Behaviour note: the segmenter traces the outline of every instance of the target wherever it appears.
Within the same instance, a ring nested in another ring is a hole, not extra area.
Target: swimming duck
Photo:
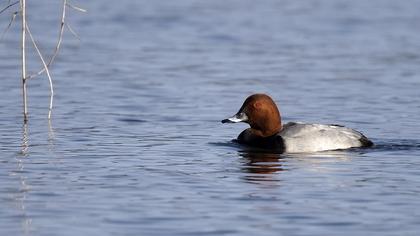
[[[331,150],[346,149],[356,147],[370,147],[374,143],[361,133],[355,130],[339,125],[312,124],[296,122],[292,122],[282,125],[280,113],[274,101],[267,94],[253,94],[247,98],[237,113],[233,116],[221,121],[223,123],[233,123],[244,122],[250,124],[249,128],[240,133],[236,141],[241,144],[265,149],[269,149],[289,153],[295,153],[314,152]]]

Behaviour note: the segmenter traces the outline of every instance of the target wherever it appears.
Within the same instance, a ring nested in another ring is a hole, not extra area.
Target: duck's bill
[[[248,118],[245,113],[241,112],[242,113],[239,113],[229,118],[225,119],[220,122],[224,123],[232,123],[245,122],[249,119]]]

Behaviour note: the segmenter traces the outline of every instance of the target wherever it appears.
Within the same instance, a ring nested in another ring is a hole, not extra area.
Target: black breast
[[[283,152],[285,148],[284,145],[284,141],[282,137],[276,134],[272,136],[266,137],[262,137],[254,135],[250,130],[251,129],[247,129],[240,133],[240,134],[237,139],[237,142],[248,146],[271,150],[278,152]]]

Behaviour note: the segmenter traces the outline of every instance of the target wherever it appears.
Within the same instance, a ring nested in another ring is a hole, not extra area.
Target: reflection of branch
[[[53,103],[53,99],[54,93],[52,79],[47,65],[36,43],[31,32],[28,24],[26,22],[26,29],[30,37],[34,47],[36,50],[41,60],[49,80],[50,90],[50,103],[49,108],[48,119],[51,119],[51,115]]]
[[[55,135],[54,132],[52,125],[52,121],[50,118],[48,121],[48,149],[51,154],[51,156],[56,156],[54,149],[55,149],[54,146]]]
[[[31,189],[26,182],[27,177],[24,174],[24,167],[25,162],[24,161],[28,156],[28,150],[29,146],[28,142],[29,138],[28,133],[28,123],[24,122],[22,129],[22,137],[21,152],[21,156],[18,156],[15,158],[17,162],[17,176],[19,177],[20,187],[17,193],[13,198],[16,202],[17,205],[22,212],[23,220],[22,225],[25,235],[29,233],[31,229],[31,225],[32,219],[28,216],[26,212],[25,201],[27,197],[27,192]]]
[[[0,9],[0,14],[7,10],[9,8],[19,3],[19,1],[17,1],[15,2],[11,4],[10,4],[4,8],[1,10]],[[10,3],[10,1],[8,2]]]
[[[28,124],[25,122],[23,125],[23,135],[22,139],[21,154],[25,157],[27,156],[28,152],[28,146],[29,148],[28,139],[29,141],[28,134]]]
[[[55,136],[54,131],[52,125],[51,119],[49,119],[48,122],[48,140],[52,142],[54,140]]]

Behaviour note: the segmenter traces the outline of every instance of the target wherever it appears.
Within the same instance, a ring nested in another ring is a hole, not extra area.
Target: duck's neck
[[[261,127],[254,127],[256,126],[251,127],[251,132],[255,135],[263,138],[272,136],[278,133],[282,130],[282,126],[281,122],[279,122],[275,124],[269,124],[267,123],[265,124]]]

